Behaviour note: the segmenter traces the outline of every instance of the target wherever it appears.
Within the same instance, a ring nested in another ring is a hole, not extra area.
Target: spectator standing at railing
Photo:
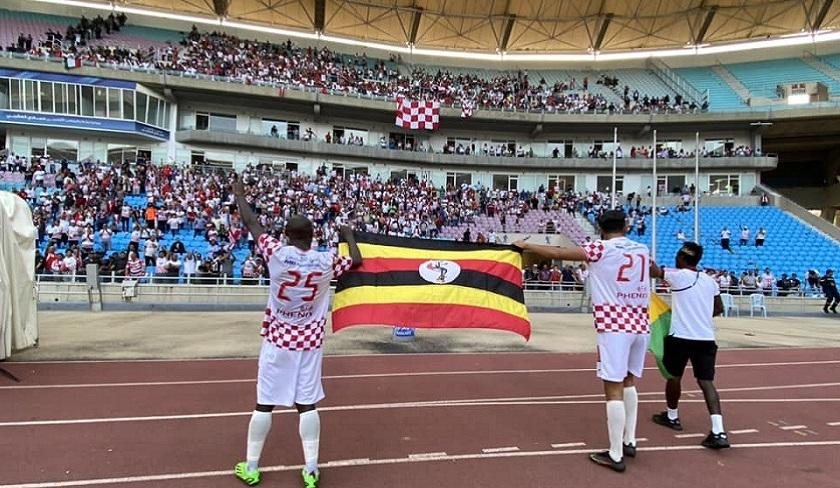
[[[764,272],[761,277],[761,289],[764,294],[768,294],[772,293],[772,290],[775,279],[770,269],[771,268],[765,268]]]
[[[184,276],[188,283],[195,278],[197,267],[198,262],[196,257],[193,252],[189,252],[184,259],[183,266],[183,272]]]
[[[153,236],[148,239],[145,243],[144,252],[145,264],[147,267],[156,265],[155,257],[158,255],[158,251],[159,245],[157,241],[157,238]]]
[[[728,271],[724,269],[717,278],[718,285],[721,290],[729,294],[730,289],[732,285],[732,279]]]
[[[155,277],[164,277],[168,275],[168,267],[169,259],[166,250],[161,250],[156,259],[155,266]]]
[[[137,251],[131,251],[128,258],[125,269],[125,274],[127,277],[136,279],[144,276],[146,271],[144,263],[138,256]]]
[[[797,294],[801,292],[801,282],[798,277],[796,273],[792,273],[789,282],[789,290],[793,293]]]

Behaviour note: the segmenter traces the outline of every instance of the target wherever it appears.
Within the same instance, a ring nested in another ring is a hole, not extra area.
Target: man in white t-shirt
[[[525,241],[518,241],[513,244],[523,250],[533,252],[544,258],[588,262],[594,320],[597,333],[598,354],[597,375],[604,383],[610,449],[606,451],[589,455],[593,462],[620,472],[625,471],[624,456],[636,457],[636,429],[638,406],[638,397],[633,378],[640,378],[643,372],[645,355],[649,341],[649,319],[650,281],[648,275],[651,262],[647,246],[626,238],[627,225],[625,212],[618,210],[608,210],[597,219],[602,239],[574,248],[561,248],[531,244]]]
[[[240,179],[233,182],[233,191],[241,219],[257,242],[257,246],[266,261],[270,276],[270,293],[261,332],[265,339],[260,352],[257,386],[257,403],[249,424],[247,443],[246,460],[235,465],[234,474],[247,485],[258,485],[261,477],[258,466],[264,444],[271,427],[272,411],[276,405],[295,406],[299,414],[299,432],[303,448],[305,465],[301,472],[305,488],[316,488],[319,480],[318,459],[320,432],[320,418],[315,405],[325,397],[321,382],[322,344],[330,297],[330,281],[347,271],[361,265],[362,257],[349,226],[340,229],[350,251],[350,257],[343,257],[335,253],[323,253],[312,250],[313,226],[310,220],[300,215],[294,215],[286,222],[285,231],[288,245],[266,233],[246,197],[244,187]]]
[[[664,278],[670,285],[672,293],[672,310],[670,335],[665,338],[663,360],[664,367],[674,377],[666,382],[667,411],[653,416],[653,422],[677,430],[683,430],[678,413],[678,404],[681,393],[681,379],[687,364],[691,360],[694,375],[703,393],[711,420],[711,432],[702,442],[702,446],[713,449],[729,448],[729,441],[723,426],[719,396],[714,384],[715,364],[717,349],[713,317],[724,312],[718,285],[712,277],[696,269],[703,253],[703,247],[693,242],[686,242],[678,252],[676,258],[676,268],[660,268],[654,263],[651,267],[651,277]]]
[[[748,226],[744,225],[743,225],[741,229],[740,234],[739,246],[746,246],[748,243],[750,236],[750,230]]]
[[[730,243],[731,235],[731,231],[727,227],[723,227],[720,233],[720,241],[722,249],[727,250],[731,252]]]

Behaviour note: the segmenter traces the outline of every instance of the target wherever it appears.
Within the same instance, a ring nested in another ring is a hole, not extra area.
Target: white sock
[[[317,471],[319,449],[320,427],[320,418],[317,410],[310,410],[299,415],[299,431],[304,453],[305,465],[306,471],[310,473]]]
[[[626,416],[626,421],[623,440],[625,444],[636,445],[636,434],[638,403],[638,396],[635,386],[625,387],[623,392],[624,398],[624,405]]]
[[[615,461],[621,461],[623,457],[623,448],[622,441],[625,428],[626,417],[624,401],[620,400],[611,400],[606,402],[608,430],[610,443],[609,455]]]
[[[675,420],[679,418],[678,413],[678,409],[675,409],[667,408],[667,415],[669,420]]]
[[[271,428],[272,420],[272,412],[254,411],[249,424],[246,457],[247,467],[250,472],[257,469],[265,441]]]
[[[724,432],[723,419],[721,414],[713,414],[711,416],[712,433],[717,434]]]

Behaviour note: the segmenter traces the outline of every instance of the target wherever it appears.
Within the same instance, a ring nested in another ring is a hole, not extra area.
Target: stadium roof
[[[518,53],[563,53],[624,52],[639,50],[669,49],[772,38],[802,33],[812,33],[840,27],[840,3],[832,0],[179,0],[118,0],[112,3],[117,7],[136,7],[244,22],[369,42],[426,49]]]

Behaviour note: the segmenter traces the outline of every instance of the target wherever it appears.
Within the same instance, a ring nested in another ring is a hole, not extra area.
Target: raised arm
[[[575,261],[586,261],[587,257],[585,251],[579,247],[560,247],[532,244],[524,240],[520,240],[513,243],[513,245],[525,251],[533,252],[544,258],[551,259]]]
[[[653,278],[660,278],[660,279],[664,278],[664,272],[663,268],[659,267],[654,261],[651,261],[650,266],[650,277]]]
[[[234,196],[234,201],[238,209],[239,214],[242,221],[252,236],[255,241],[259,241],[260,236],[264,234],[265,230],[259,222],[257,216],[245,198],[244,184],[238,174],[232,184],[232,188]]]
[[[358,268],[362,263],[362,256],[354,236],[353,231],[350,227],[345,225],[340,228],[340,232],[341,236],[348,246],[348,248],[352,262],[351,269]]]

